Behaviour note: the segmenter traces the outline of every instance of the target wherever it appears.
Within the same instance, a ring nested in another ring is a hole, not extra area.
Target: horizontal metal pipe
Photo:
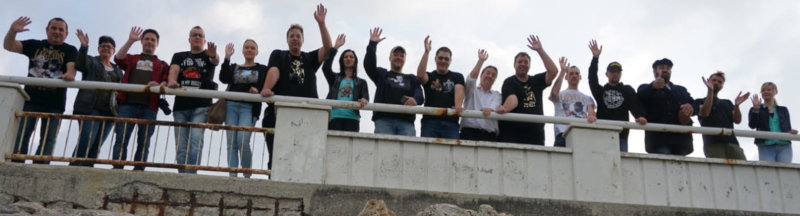
[[[78,157],[72,158],[51,156],[16,154],[6,154],[5,156],[6,160],[22,160],[45,161],[75,162],[82,163],[105,164],[123,166],[141,166],[148,167],[169,168],[191,170],[203,170],[225,172],[231,172],[255,174],[271,175],[269,170],[263,170],[243,168],[218,167],[194,165],[180,164],[160,163],[137,161],[112,160],[89,158],[82,158]]]
[[[106,90],[116,90],[130,92],[142,92],[166,94],[189,97],[208,98],[223,98],[236,101],[261,102],[273,103],[278,102],[303,103],[353,109],[370,110],[380,112],[385,112],[442,116],[455,116],[520,122],[561,124],[580,123],[586,123],[585,119],[525,114],[508,113],[502,114],[492,113],[488,116],[483,116],[481,111],[469,110],[457,114],[454,109],[424,107],[420,106],[406,106],[390,104],[370,103],[363,107],[357,102],[330,100],[275,95],[270,97],[262,97],[258,94],[209,90],[180,88],[169,88],[158,86],[148,87],[144,85],[111,83],[91,81],[65,81],[57,79],[37,78],[0,75],[0,82],[7,82],[38,86]],[[800,135],[794,135],[787,133],[782,133],[720,128],[708,127],[698,127],[651,123],[642,125],[632,122],[605,120],[598,120],[595,124],[615,126],[639,130],[682,133],[694,133],[708,135],[719,135],[749,137],[767,139],[796,140],[800,141]]]

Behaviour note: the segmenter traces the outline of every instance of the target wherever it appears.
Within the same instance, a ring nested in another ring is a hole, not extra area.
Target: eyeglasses
[[[189,35],[191,36],[189,37],[197,37],[204,38],[204,35],[199,33],[193,33]]]
[[[448,57],[438,56],[437,59],[441,61],[448,61],[451,59]]]

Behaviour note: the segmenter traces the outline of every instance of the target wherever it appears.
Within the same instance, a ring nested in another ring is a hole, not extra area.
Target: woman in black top
[[[219,78],[222,83],[228,84],[228,92],[242,92],[256,94],[260,93],[262,87],[267,73],[267,67],[254,61],[255,58],[258,54],[258,45],[253,39],[248,39],[244,42],[242,53],[245,59],[244,63],[240,65],[230,63],[230,58],[234,52],[233,43],[229,43],[226,47],[226,53]],[[251,160],[252,154],[249,141],[252,132],[242,131],[227,131],[227,141],[228,161],[229,167],[235,168],[239,167],[239,158],[241,155],[241,168],[251,168]],[[253,127],[260,114],[261,103],[257,102],[245,102],[228,100],[226,103],[226,124],[236,126]],[[229,176],[237,176],[237,173],[232,172]],[[244,174],[245,177],[249,177],[249,174]]]
[[[358,60],[354,51],[349,49],[344,51],[339,60],[340,69],[343,72],[337,73],[333,72],[331,66],[337,51],[345,42],[345,35],[340,33],[335,43],[322,67],[324,75],[329,85],[329,92],[326,99],[350,101],[358,101],[362,107],[368,103],[369,97],[366,80],[357,77],[357,67]],[[360,115],[357,110],[341,108],[333,108],[331,112],[331,119],[329,126],[329,130],[339,130],[357,132],[359,131]]]

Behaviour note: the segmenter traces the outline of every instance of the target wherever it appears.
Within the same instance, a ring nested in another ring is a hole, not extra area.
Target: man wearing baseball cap
[[[596,41],[593,40],[588,44],[593,56],[589,69],[589,83],[592,94],[597,104],[597,118],[600,119],[624,121],[629,121],[628,111],[636,118],[636,122],[640,124],[646,124],[647,120],[644,116],[644,110],[636,95],[635,90],[629,85],[624,84],[620,81],[622,73],[622,68],[621,64],[615,61],[610,63],[607,67],[605,74],[609,81],[605,85],[601,86],[598,80],[598,68],[599,56],[602,51],[602,46],[598,46]],[[620,151],[627,152],[627,141],[629,129],[625,128],[619,135],[620,145]]]
[[[654,123],[681,125],[692,125],[691,116],[694,115],[694,108],[692,107],[693,99],[684,86],[674,84],[670,81],[671,71],[673,64],[671,60],[664,58],[654,62],[652,66],[655,79],[653,82],[640,85],[638,89],[638,97],[645,109],[645,117],[649,122]],[[667,132],[645,131],[645,146],[648,153],[676,155],[687,155],[693,151],[693,143],[692,135],[688,133],[677,133]]]

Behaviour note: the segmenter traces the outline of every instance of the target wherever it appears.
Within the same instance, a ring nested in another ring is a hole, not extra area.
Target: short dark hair
[[[663,59],[657,60],[652,64],[652,68],[655,69],[660,65],[666,65],[670,67],[673,67],[673,63],[670,59],[664,58]]]
[[[66,27],[65,31],[66,29],[67,33],[69,29],[68,26],[67,22],[63,19],[59,17],[55,17],[50,20],[49,20],[47,25],[46,28],[49,28],[51,24],[53,21],[57,21],[64,22]]]
[[[489,66],[484,67],[484,69],[482,70],[480,74],[482,75],[487,69],[491,68],[495,70],[497,74],[498,73],[499,73],[498,69],[496,69],[498,68],[492,65],[487,65]]]
[[[144,31],[142,35],[144,38],[144,34],[145,35],[149,33],[152,33],[156,35],[157,41],[160,40],[160,36],[156,30],[152,29],[147,29],[145,30]]]
[[[516,61],[518,58],[523,56],[526,57],[530,60],[530,58],[529,54],[528,54],[525,52],[519,52],[514,58],[514,63],[516,63]]]
[[[115,47],[115,42],[113,38],[109,36],[105,36],[105,35],[100,37],[98,42],[98,46],[104,43],[111,43],[112,46]]]
[[[303,28],[301,25],[297,24],[291,24],[289,28],[286,33],[287,39],[289,35],[289,32],[293,29],[297,29],[301,32],[301,36],[303,33],[304,35]]]
[[[437,48],[436,55],[438,55],[438,53],[443,52],[447,52],[452,58],[452,53],[450,49],[447,47],[443,47],[445,46],[441,47],[438,50]]]
[[[722,78],[723,82],[726,81],[726,80],[724,72],[720,71],[716,71],[718,72],[712,73],[709,77],[709,79],[714,76],[720,76],[718,77]]]

